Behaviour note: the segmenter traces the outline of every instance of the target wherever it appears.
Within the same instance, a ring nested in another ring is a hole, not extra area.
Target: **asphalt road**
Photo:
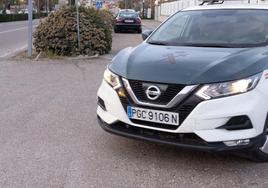
[[[17,22],[14,22],[0,23],[0,58],[2,58],[10,55],[10,54],[25,48],[27,47],[27,40],[28,22],[26,21],[21,21]],[[38,20],[34,20],[33,23],[34,27],[38,22]]]
[[[96,118],[96,95],[98,87],[102,80],[103,72],[113,54],[96,59],[88,60],[66,60],[30,61],[17,58],[0,62],[0,187],[61,188],[115,187],[113,188],[134,187],[158,188],[167,187],[184,188],[207,187],[245,187],[268,188],[268,163],[257,163],[241,158],[229,155],[218,155],[204,152],[188,151],[147,142],[128,139],[109,134],[104,131],[98,126]],[[123,34],[114,34],[113,53],[127,46],[133,46],[141,42],[141,36],[137,34]],[[145,22],[146,25],[152,24],[152,22]]]

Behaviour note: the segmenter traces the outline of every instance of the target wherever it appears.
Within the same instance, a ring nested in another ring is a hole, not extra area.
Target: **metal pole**
[[[125,0],[125,10],[127,7],[127,0]]]
[[[6,15],[7,5],[7,0],[5,0],[4,3],[4,7],[3,8],[5,12]]]
[[[40,5],[39,0],[38,1],[37,5],[38,7],[37,6],[38,16],[40,16],[40,8],[39,10]]]
[[[78,49],[80,49],[80,30],[79,17],[79,13],[78,0],[76,0],[76,5],[77,19],[77,37],[78,45]]]
[[[28,55],[29,57],[32,56],[32,0],[28,0]]]
[[[144,6],[144,4],[145,0],[143,0],[142,3],[142,10],[143,14],[142,12],[143,18],[145,18],[144,9],[145,11]]]
[[[46,3],[46,12],[48,16],[49,10],[49,0],[47,0]]]

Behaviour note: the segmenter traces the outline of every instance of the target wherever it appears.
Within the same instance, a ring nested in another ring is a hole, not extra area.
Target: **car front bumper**
[[[183,122],[179,125],[177,129],[173,130],[149,126],[145,124],[141,124],[133,123],[128,117],[126,112],[116,91],[103,80],[98,92],[98,97],[102,99],[105,105],[105,110],[98,105],[97,112],[101,127],[107,131],[120,135],[129,137],[154,141],[184,147],[211,150],[229,150],[245,148],[259,147],[265,142],[264,130],[268,109],[268,100],[266,95],[262,91],[263,85],[260,83],[258,87],[251,91],[243,94],[211,100],[201,102],[195,107]],[[250,120],[253,128],[237,130],[228,130],[219,128],[228,122],[233,116],[246,115]],[[248,144],[237,146],[228,146],[224,143],[232,141],[246,140],[250,141]],[[188,138],[189,137],[192,142],[185,143],[182,138]],[[166,135],[172,139],[166,140],[161,138]],[[140,134],[144,131],[150,133],[148,134]],[[154,135],[159,135],[151,137],[150,134]]]
[[[254,149],[261,147],[264,143],[266,139],[266,135],[262,134],[254,138],[250,138],[249,144],[245,145],[232,146],[232,147],[227,146],[222,142],[207,142],[203,140],[194,134],[188,133],[165,133],[165,132],[148,129],[134,127],[119,121],[111,124],[108,124],[105,122],[98,116],[98,122],[101,127],[106,131],[113,134],[129,138],[140,140],[144,140],[177,147],[187,149],[191,149],[205,151],[223,152],[226,151],[236,152],[256,150]]]
[[[141,24],[117,24],[113,27],[115,27],[115,29],[141,29]]]

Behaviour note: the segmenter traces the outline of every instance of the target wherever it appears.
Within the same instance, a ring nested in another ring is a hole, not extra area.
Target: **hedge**
[[[19,21],[27,20],[28,18],[28,14],[0,14],[0,22],[4,22]],[[44,13],[39,13],[41,14],[33,14],[33,19],[42,18],[40,17],[44,17],[48,14]]]
[[[76,11],[76,7],[63,7],[63,8],[51,14],[46,18],[41,20],[34,33],[34,42],[33,44],[37,52],[43,52],[63,56],[89,55],[102,54],[108,53],[111,50],[112,42],[113,17],[110,13],[104,10],[98,10],[91,8],[79,7],[80,46],[78,48]]]

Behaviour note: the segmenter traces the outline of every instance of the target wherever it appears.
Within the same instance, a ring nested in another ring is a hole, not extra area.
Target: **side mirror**
[[[142,39],[145,40],[147,39],[149,35],[154,31],[152,30],[145,30],[142,34]]]

